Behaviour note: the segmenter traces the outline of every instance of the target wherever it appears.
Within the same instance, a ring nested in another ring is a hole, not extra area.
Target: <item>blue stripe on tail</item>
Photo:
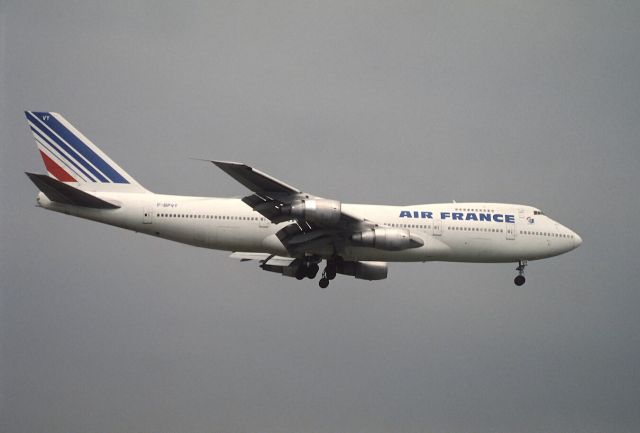
[[[107,177],[112,183],[129,183],[126,179],[98,155],[79,138],[53,116],[45,112],[36,112],[32,114],[37,117],[40,121],[49,127],[65,141],[76,151],[82,155],[85,159],[89,161]],[[98,173],[94,173],[102,182],[109,182],[105,178]],[[83,164],[93,173],[95,170],[87,164]],[[83,162],[80,158],[78,162]],[[58,139],[53,136],[52,139]]]
[[[88,164],[70,147],[56,136],[50,133],[45,128],[41,126],[42,122],[30,113],[27,112],[26,114],[29,121],[40,128],[42,134],[33,128],[31,129],[37,133],[39,137],[43,138],[47,143],[58,151],[58,153],[69,161],[75,166],[79,168],[83,173],[89,177],[84,170],[77,165],[80,164],[96,178],[102,182],[108,182],[108,180],[93,167]],[[60,150],[64,150],[71,157],[68,157]]]
[[[30,128],[34,134],[44,142],[49,147],[49,151],[55,150],[55,154],[59,155],[61,162],[65,162],[62,160],[66,160],[70,164],[80,173],[90,181],[96,182],[91,175],[90,175],[81,167],[73,160],[65,154],[60,151],[60,149],[45,136],[38,131],[34,126],[30,126]]]

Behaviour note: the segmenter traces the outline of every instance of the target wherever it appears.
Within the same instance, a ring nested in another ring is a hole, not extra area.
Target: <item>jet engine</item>
[[[409,230],[394,228],[377,228],[373,229],[351,235],[351,239],[356,245],[376,248],[378,249],[396,251],[420,247],[424,245],[424,241],[416,235],[412,235]]]
[[[313,200],[296,200],[291,205],[284,208],[283,211],[295,218],[303,219],[321,224],[335,224],[340,220],[341,212],[341,203],[335,200],[321,199]]]

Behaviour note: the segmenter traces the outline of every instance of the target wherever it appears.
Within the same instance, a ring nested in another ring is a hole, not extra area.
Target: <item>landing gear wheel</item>
[[[319,280],[319,287],[323,289],[327,288],[329,285],[330,280],[325,277],[324,277]]]
[[[303,265],[300,265],[297,269],[295,273],[295,277],[297,280],[301,280],[305,278],[307,275],[307,267]]]
[[[524,271],[527,265],[527,261],[525,260],[520,260],[519,263],[518,267],[515,269],[518,271],[519,275],[515,277],[514,282],[517,286],[522,286],[525,282],[526,280],[524,276]]]
[[[310,279],[314,279],[316,276],[319,270],[319,265],[315,263],[310,263],[306,270],[306,277]]]
[[[325,269],[325,273],[326,277],[328,280],[332,280],[335,279],[337,273],[336,271],[336,267],[334,266],[327,266]]]

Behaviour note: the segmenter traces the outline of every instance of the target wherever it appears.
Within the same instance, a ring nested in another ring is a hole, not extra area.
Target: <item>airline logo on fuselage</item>
[[[450,219],[456,221],[480,221],[504,223],[515,223],[515,216],[511,214],[489,213],[463,212],[440,212],[439,215],[441,220]],[[410,218],[433,219],[434,212],[430,211],[418,211],[402,210],[400,213],[400,218]]]

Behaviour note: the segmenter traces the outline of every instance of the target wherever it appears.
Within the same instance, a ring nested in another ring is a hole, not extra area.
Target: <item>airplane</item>
[[[342,203],[307,193],[243,163],[209,160],[249,190],[249,194],[242,198],[199,197],[156,194],[147,190],[57,112],[25,111],[26,117],[48,174],[25,173],[38,188],[37,205],[42,208],[194,246],[232,252],[230,257],[244,261],[256,260],[261,269],[297,279],[314,279],[325,261],[319,284],[323,289],[339,274],[366,280],[387,279],[389,262],[421,262],[438,261],[484,263],[517,263],[515,283],[518,287],[525,283],[524,272],[528,262],[560,255],[579,247],[583,241],[577,233],[549,217],[537,208],[525,205],[493,203],[447,203],[398,206]]]

